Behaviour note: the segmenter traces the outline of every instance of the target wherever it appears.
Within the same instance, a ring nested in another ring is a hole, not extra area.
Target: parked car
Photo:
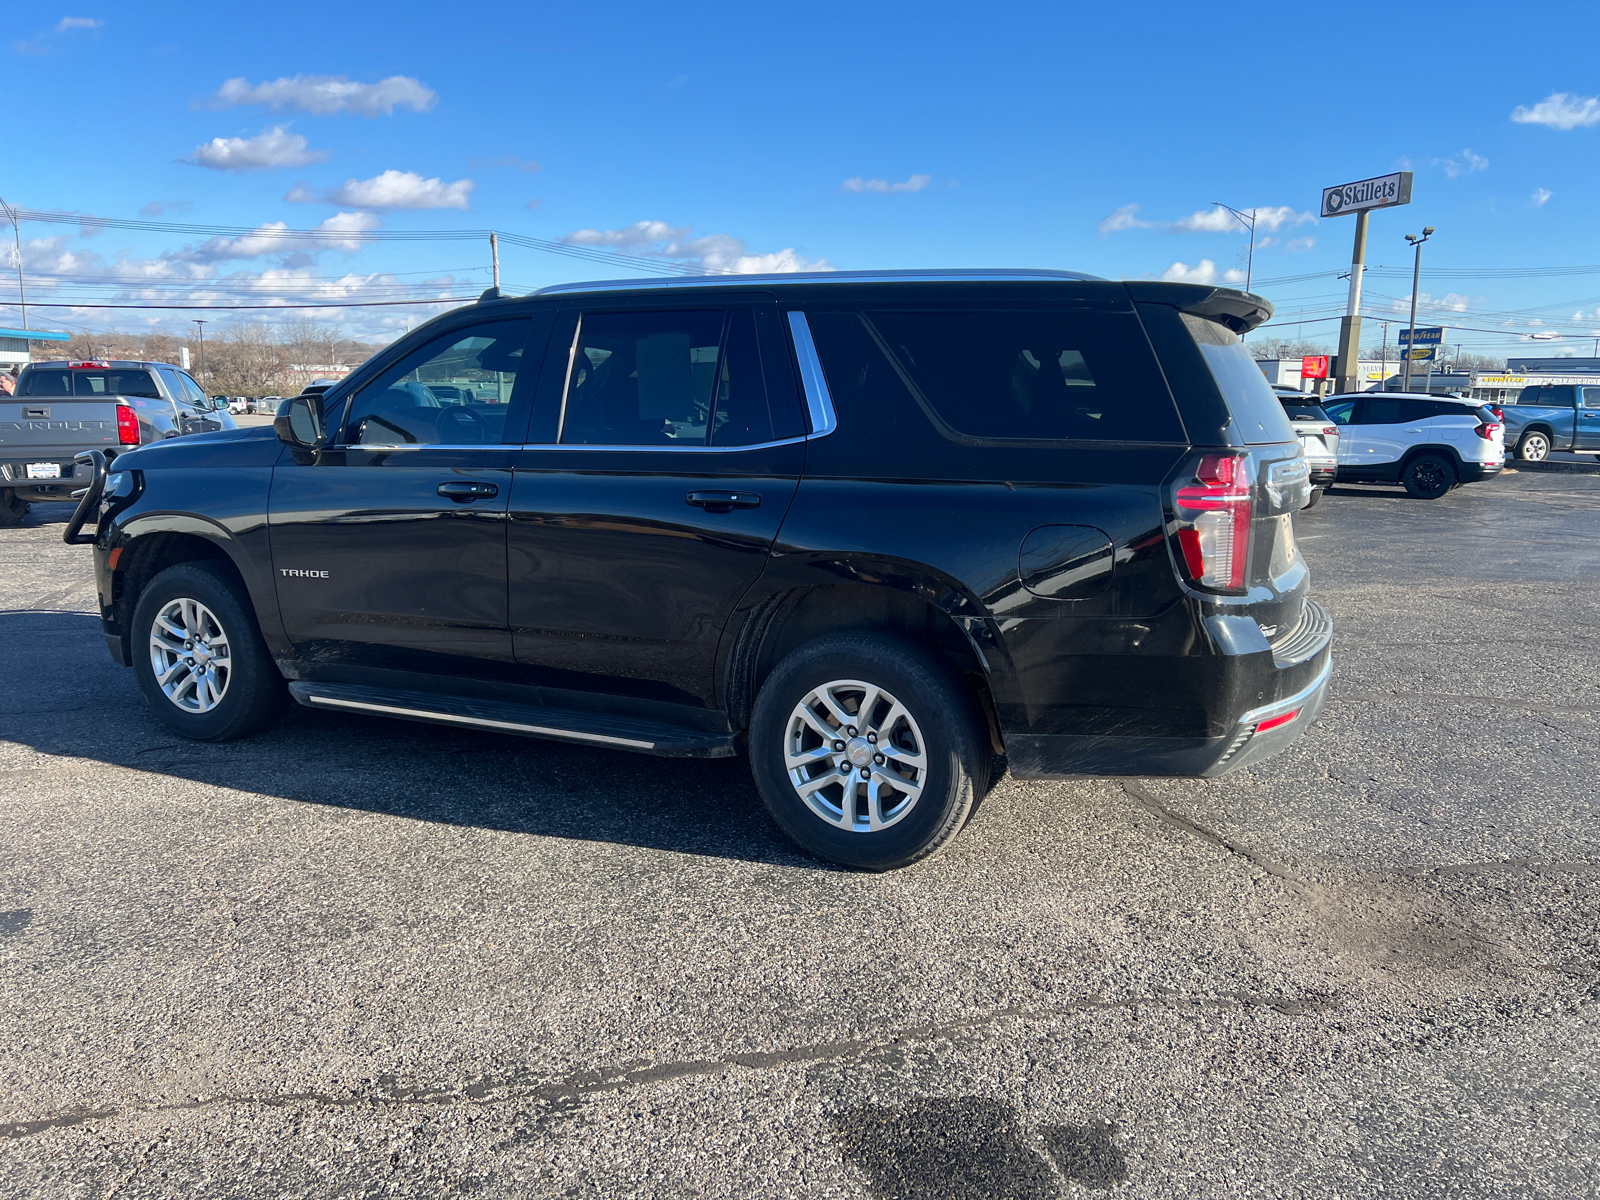
[[[237,415],[251,415],[255,410],[253,401],[246,397],[240,396],[233,397],[216,397],[212,398],[226,400],[226,407],[230,414]]]
[[[319,711],[382,715],[666,756],[747,756],[766,808],[795,842],[827,860],[878,870],[928,856],[957,834],[987,787],[996,751],[1018,776],[1224,774],[1283,749],[1321,712],[1331,665],[1331,619],[1312,599],[1292,524],[1309,491],[1308,467],[1287,418],[1238,336],[1271,315],[1269,302],[1237,290],[1161,282],[1116,283],[1057,272],[952,271],[722,277],[574,285],[457,308],[410,333],[323,393],[288,399],[273,426],[144,449],[121,459],[73,519],[92,519],[103,625],[114,660],[132,668],[155,714],[181,736],[217,741],[270,725],[289,698]],[[444,403],[411,385],[445,375],[499,377],[510,403]]]
[[[99,449],[108,460],[141,445],[185,435],[236,428],[230,416],[213,402],[186,373],[166,363],[115,360],[34,363],[22,368],[14,395],[0,396],[0,527],[20,524],[32,502],[69,502],[93,480],[89,465],[74,462],[79,451]]]
[[[1275,392],[1300,442],[1309,467],[1312,490],[1305,508],[1313,507],[1320,499],[1324,490],[1334,482],[1337,474],[1339,430],[1318,403],[1318,397],[1291,389],[1275,388]]]
[[[1522,389],[1510,406],[1504,408],[1505,444],[1522,461],[1543,461],[1555,450],[1583,453],[1600,453],[1600,385],[1534,385]]]
[[[1401,483],[1413,498],[1437,499],[1459,484],[1481,481],[1498,475],[1504,466],[1503,428],[1488,407],[1472,400],[1423,394],[1386,392],[1336,395],[1325,398],[1322,407],[1340,430],[1337,477],[1340,482]]]

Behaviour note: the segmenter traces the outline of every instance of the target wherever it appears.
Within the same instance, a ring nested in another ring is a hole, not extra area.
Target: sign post
[[[1360,306],[1368,216],[1372,209],[1408,204],[1411,198],[1413,172],[1406,171],[1323,189],[1321,215],[1324,219],[1354,213],[1356,219],[1347,314],[1341,320],[1337,365],[1338,392],[1355,391],[1359,385],[1358,368],[1361,329]]]

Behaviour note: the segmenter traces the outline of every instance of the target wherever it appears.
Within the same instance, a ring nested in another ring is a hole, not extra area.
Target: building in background
[[[14,368],[19,368],[31,362],[30,342],[67,342],[71,337],[67,333],[32,330],[0,329],[0,371],[10,372]]]

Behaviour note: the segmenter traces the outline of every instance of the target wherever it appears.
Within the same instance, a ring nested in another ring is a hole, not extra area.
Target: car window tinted
[[[1183,428],[1140,323],[1131,315],[1053,310],[988,310],[956,311],[870,311],[860,315],[868,333],[888,355],[939,431],[953,440],[1183,442]]]
[[[31,371],[23,382],[23,395],[89,398],[97,396],[117,396],[159,398],[161,394],[149,372],[142,369],[102,370],[68,370]]]
[[[1296,440],[1289,421],[1265,377],[1238,336],[1216,322],[1183,313],[1183,322],[1193,336],[1224,398],[1245,443],[1254,445]]]
[[[1394,425],[1421,418],[1425,414],[1419,411],[1419,402],[1401,398],[1373,397],[1362,402],[1360,411],[1354,421],[1362,425]]]
[[[1328,416],[1336,425],[1347,425],[1351,423],[1351,417],[1355,401],[1341,401],[1324,406]]]
[[[1298,403],[1289,399],[1283,399],[1282,402],[1285,413],[1291,420],[1312,421],[1325,421],[1329,418],[1322,408],[1313,404]]]
[[[750,311],[732,310],[585,313],[581,320],[568,381],[559,440],[562,444],[681,447],[713,445],[746,445],[775,440]]]
[[[529,321],[520,319],[484,323],[448,333],[407,354],[362,388],[351,403],[343,440],[348,445],[486,445],[499,444],[528,336]]]

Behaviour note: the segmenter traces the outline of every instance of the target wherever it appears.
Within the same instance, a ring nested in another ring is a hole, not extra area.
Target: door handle
[[[482,482],[455,481],[438,484],[437,493],[458,503],[465,503],[482,498],[492,498],[497,496],[499,490],[497,484]]]
[[[725,513],[735,508],[757,508],[761,501],[759,494],[747,491],[695,491],[687,494],[686,503],[713,513]]]

